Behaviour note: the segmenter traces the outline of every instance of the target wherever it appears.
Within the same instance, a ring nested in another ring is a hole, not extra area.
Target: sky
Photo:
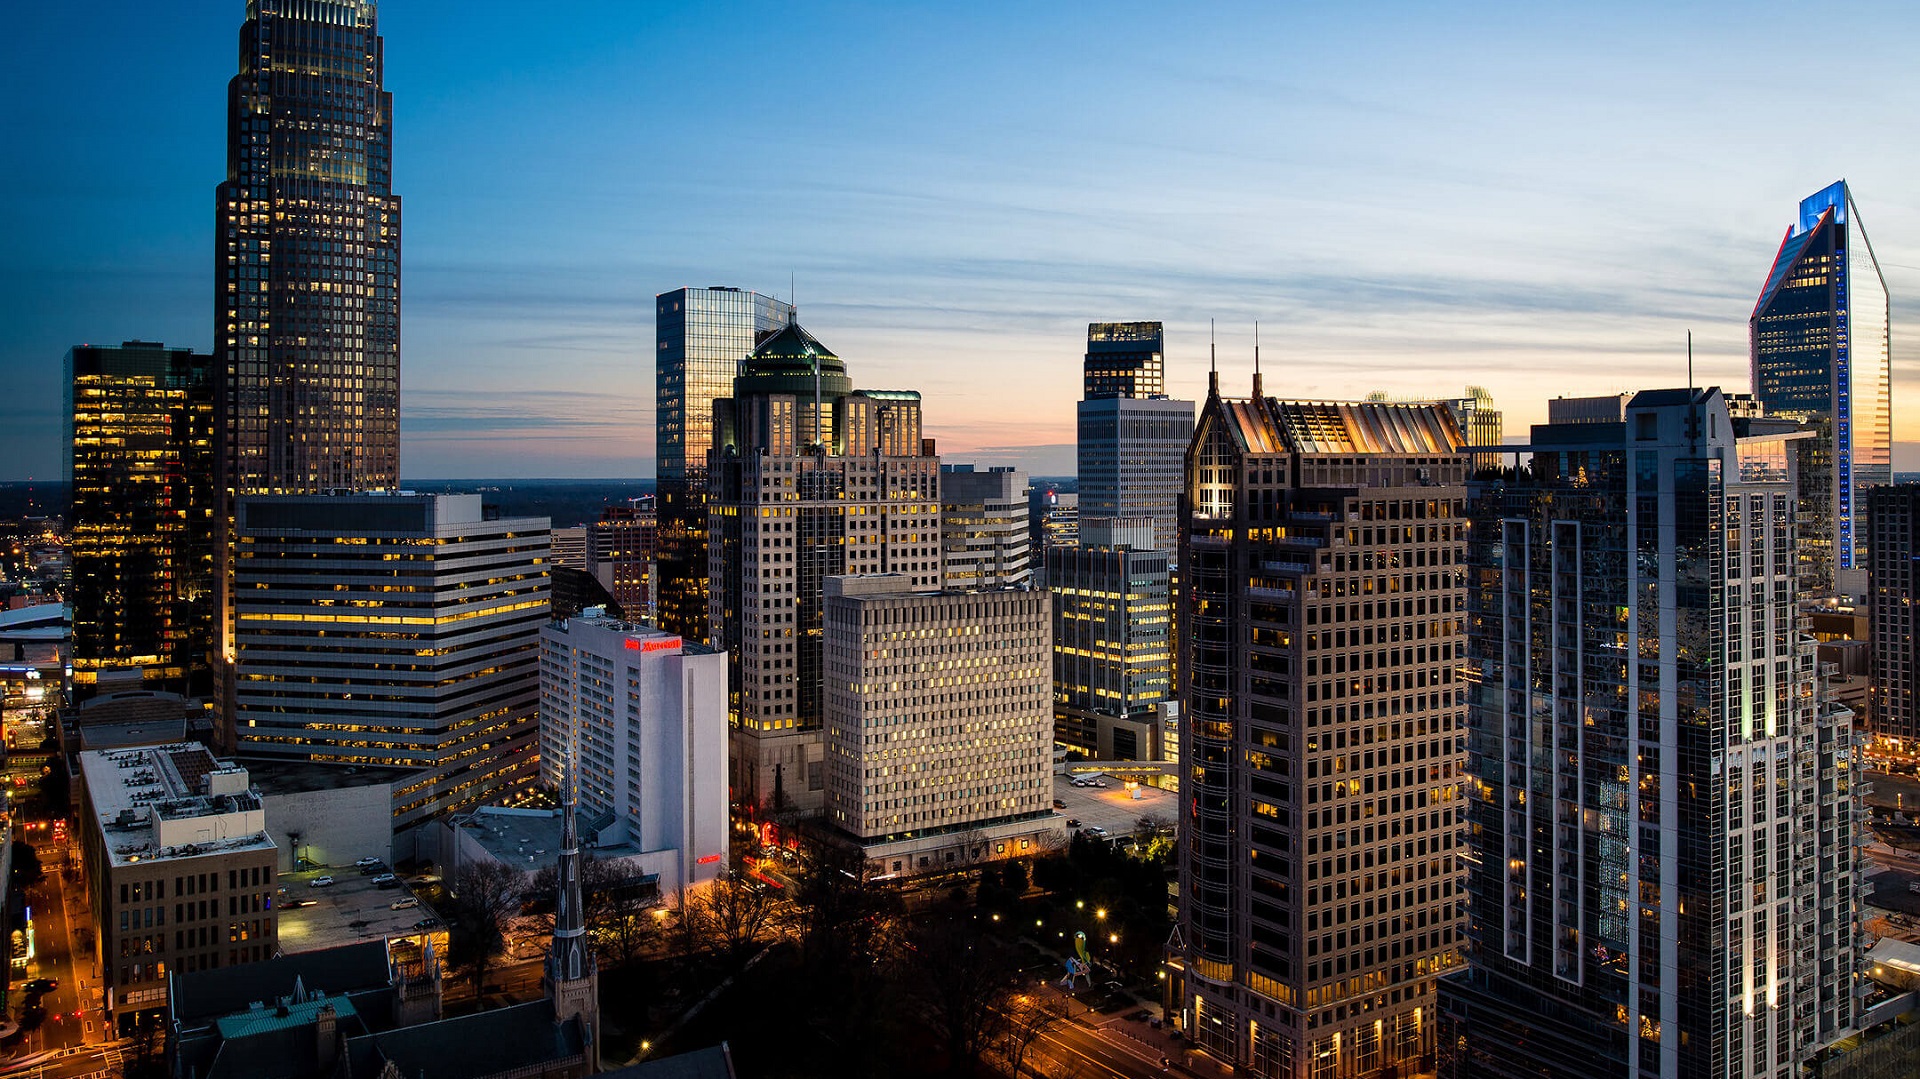
[[[798,299],[801,322],[844,358],[859,387],[919,389],[942,457],[1069,475],[1086,322],[1164,320],[1171,394],[1204,397],[1211,321],[1225,390],[1245,394],[1258,320],[1267,390],[1278,397],[1457,394],[1469,382],[1491,390],[1513,436],[1544,417],[1548,397],[1686,384],[1686,331],[1694,333],[1696,382],[1748,389],[1746,318],[1800,198],[1846,177],[1893,298],[1896,468],[1920,468],[1920,75],[1920,8],[1910,4],[1322,4],[514,3],[389,0],[379,11],[395,113],[394,188],[403,198],[402,477],[645,477],[653,475],[653,296],[684,285],[729,285]],[[60,359],[70,345],[140,339],[211,349],[214,189],[224,174],[225,96],[246,6],[239,0],[157,3],[30,4],[10,16],[0,60],[0,480],[57,477],[62,469]]]

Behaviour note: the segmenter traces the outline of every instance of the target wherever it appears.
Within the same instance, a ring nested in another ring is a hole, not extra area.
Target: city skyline
[[[1688,12],[1432,13],[1410,11],[1363,25],[1346,15],[1240,12],[1212,25],[1159,25],[1134,8],[1088,20],[1064,11],[965,21],[907,9],[868,19],[841,8],[741,22],[721,34],[697,10],[647,7],[601,11],[595,41],[505,8],[385,7],[396,134],[395,187],[409,198],[403,445],[406,477],[645,476],[652,472],[651,303],[656,293],[724,283],[800,301],[802,320],[866,363],[876,384],[915,385],[946,403],[930,432],[946,456],[1066,473],[1086,321],[1164,320],[1171,396],[1202,396],[1208,318],[1217,320],[1223,371],[1251,367],[1251,323],[1259,318],[1275,393],[1324,398],[1430,393],[1469,369],[1519,429],[1543,418],[1545,397],[1679,383],[1694,329],[1697,383],[1746,389],[1745,319],[1778,241],[1781,208],[1844,176],[1870,219],[1893,301],[1896,400],[1920,388],[1897,342],[1920,309],[1920,201],[1902,182],[1912,162],[1894,131],[1920,94],[1898,76],[1917,29],[1912,13],[1888,7],[1855,50],[1850,123],[1805,155],[1778,154],[1778,132],[1828,116],[1830,104],[1775,76],[1801,60],[1807,32],[1790,8]],[[58,359],[72,345],[138,339],[208,350],[205,183],[223,157],[222,109],[238,4],[189,11],[27,12],[11,60],[28,108],[8,125],[21,161],[73,162],[108,144],[127,168],[9,173],[12,258],[0,371],[14,389],[0,409],[0,479],[53,478],[60,469]],[[799,86],[749,59],[792,42],[810,48],[824,73]],[[1159,60],[1147,71],[1106,63],[1151,27]],[[1915,465],[1919,418],[1895,425],[1895,468]],[[803,151],[818,167],[772,175],[760,163]],[[33,92],[75,68],[94,74],[68,93]],[[730,97],[747,107],[684,108]]]

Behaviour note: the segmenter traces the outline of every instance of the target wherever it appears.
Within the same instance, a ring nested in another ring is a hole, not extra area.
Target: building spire
[[[1217,360],[1217,351],[1215,341],[1214,319],[1209,319],[1209,343],[1210,359],[1209,392],[1210,396],[1217,396],[1219,390]]]
[[[581,857],[576,820],[577,774],[571,752],[562,766],[562,830],[560,851],[556,867],[556,906],[553,935],[546,964],[546,976],[550,985],[578,981],[594,974],[594,963],[585,930],[581,874]]]
[[[1256,402],[1264,398],[1263,384],[1260,361],[1259,328],[1257,319],[1254,323],[1254,357],[1253,396]]]

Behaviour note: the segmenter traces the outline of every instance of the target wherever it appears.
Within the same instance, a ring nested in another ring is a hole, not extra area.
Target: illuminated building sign
[[[666,651],[678,651],[682,646],[682,638],[677,636],[668,638],[656,638],[643,641],[630,638],[624,642],[624,647],[628,650],[646,653]]]

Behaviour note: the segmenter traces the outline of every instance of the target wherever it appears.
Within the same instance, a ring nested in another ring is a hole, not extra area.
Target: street
[[[89,919],[83,886],[76,870],[71,886],[64,880],[70,849],[41,839],[37,844],[46,876],[28,890],[26,899],[34,931],[34,954],[25,979],[46,978],[58,981],[58,988],[39,999],[46,1017],[39,1027],[27,1033],[15,1055],[25,1056],[102,1040],[97,981],[93,976],[91,955],[78,947],[74,930],[84,931]],[[13,992],[14,1018],[18,1018],[25,997],[19,982]]]

